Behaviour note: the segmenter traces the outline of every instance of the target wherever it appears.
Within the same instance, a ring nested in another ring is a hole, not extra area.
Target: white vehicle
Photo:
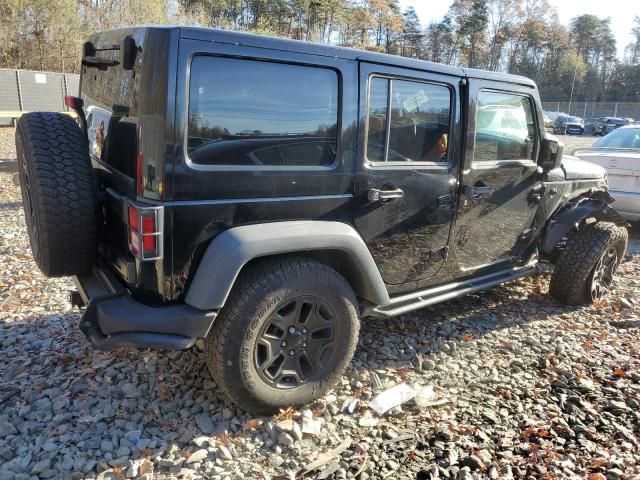
[[[576,151],[574,155],[582,159],[601,165],[607,169],[609,190],[616,200],[615,206],[617,211],[628,220],[636,221],[640,220],[640,125],[636,124],[618,128],[597,141],[591,148]]]

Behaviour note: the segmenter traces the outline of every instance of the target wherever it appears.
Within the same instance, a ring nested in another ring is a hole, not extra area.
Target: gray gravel
[[[338,387],[313,405],[288,410],[275,417],[254,418],[222,403],[206,370],[200,346],[184,352],[123,350],[107,353],[93,350],[78,330],[79,312],[70,308],[66,296],[72,285],[68,279],[44,279],[31,259],[19,196],[10,174],[0,173],[0,382],[0,480],[51,478],[199,478],[292,479],[295,475],[321,479],[401,479],[548,478],[631,479],[640,476],[640,255],[627,256],[610,299],[592,307],[562,308],[547,296],[548,273],[391,320],[365,319],[355,359]],[[403,382],[421,393],[415,399],[378,416],[367,406],[376,394]],[[0,146],[4,141],[7,129],[0,129]]]
[[[585,135],[581,136],[573,135],[555,135],[565,144],[564,151],[567,154],[572,154],[574,150],[591,147],[595,141],[603,137],[597,136],[591,136]]]

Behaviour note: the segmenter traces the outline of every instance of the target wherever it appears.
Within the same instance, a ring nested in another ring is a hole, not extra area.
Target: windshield
[[[596,147],[623,148],[640,148],[640,128],[623,128],[615,130],[599,140],[593,145]]]
[[[578,117],[567,117],[566,121],[569,122],[575,123],[579,123],[583,121]]]

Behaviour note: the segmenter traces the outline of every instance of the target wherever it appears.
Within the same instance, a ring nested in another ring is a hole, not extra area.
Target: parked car
[[[607,134],[620,127],[628,124],[630,119],[619,118],[611,117],[604,117],[594,120],[593,129],[593,135],[599,135],[603,136]]]
[[[554,134],[571,135],[569,134],[578,135],[582,135],[585,129],[583,120],[578,117],[566,115],[559,115],[556,119],[554,123]]]
[[[553,133],[554,127],[554,122],[549,115],[545,112],[543,112],[543,119],[545,131],[552,133]]]
[[[539,261],[554,262],[550,294],[565,304],[585,304],[604,297],[627,246],[626,222],[611,208],[604,168],[575,159],[563,159],[561,142],[546,133],[536,83],[523,77],[436,64],[413,59],[235,32],[185,27],[139,27],[94,34],[84,46],[79,97],[67,97],[64,102],[78,113],[80,126],[67,116],[44,112],[26,114],[18,123],[16,139],[25,216],[34,259],[46,276],[73,276],[78,290],[71,293],[72,304],[86,306],[79,327],[96,348],[138,347],[185,349],[203,337],[206,363],[222,395],[249,412],[263,414],[317,399],[338,382],[357,345],[361,318],[394,316],[533,274]],[[94,105],[110,112],[98,153],[88,147],[88,113]]]
[[[616,208],[622,216],[630,220],[640,220],[640,125],[628,125],[616,129],[594,143],[593,147],[576,151],[575,155],[580,158],[597,164],[607,169],[610,191],[616,200]]]

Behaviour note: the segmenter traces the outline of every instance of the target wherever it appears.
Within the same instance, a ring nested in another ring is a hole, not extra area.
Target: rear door
[[[534,236],[532,226],[542,191],[542,169],[538,167],[536,160],[541,138],[541,115],[535,108],[534,89],[529,87],[507,86],[501,83],[471,79],[469,83],[469,109],[465,166],[456,223],[455,253],[459,268],[464,272],[472,274],[484,268],[499,268],[516,260],[530,244]]]
[[[457,175],[456,148],[449,140],[457,137],[458,102],[457,87],[460,78],[368,63],[360,63],[360,112],[364,128],[360,137],[356,176],[354,207],[355,224],[368,246],[387,284],[399,285],[431,278],[437,274],[447,258],[449,235],[454,212],[454,196]]]

